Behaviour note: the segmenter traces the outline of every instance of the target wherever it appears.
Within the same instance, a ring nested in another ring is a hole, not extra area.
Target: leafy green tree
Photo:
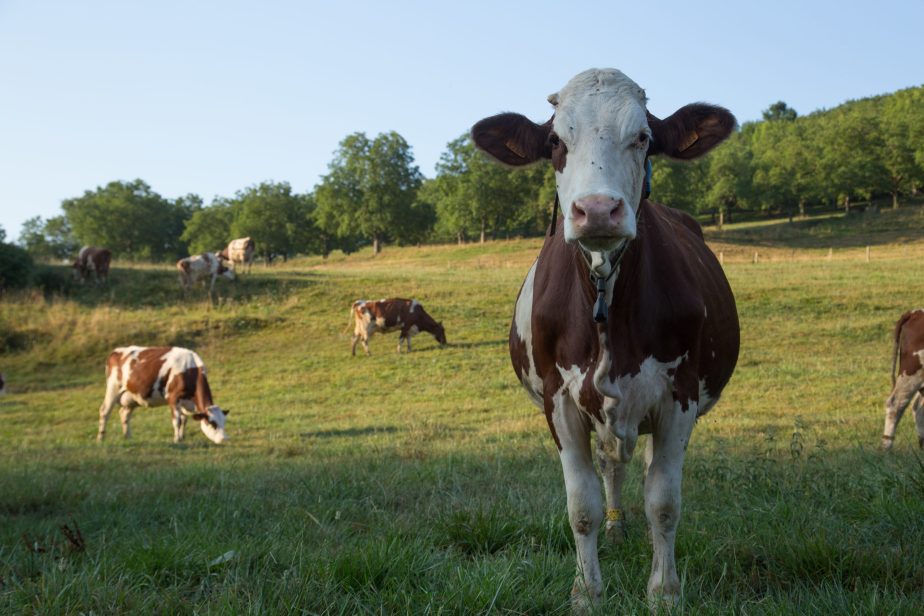
[[[700,213],[705,210],[713,209],[706,201],[707,183],[707,174],[709,170],[709,157],[688,161],[673,160],[665,157],[653,157],[652,162],[651,199],[691,213]]]
[[[21,247],[3,242],[5,238],[5,231],[0,226],[0,291],[23,288],[29,283],[34,265],[31,257],[27,251]]]
[[[766,121],[790,121],[795,120],[798,116],[797,112],[791,108],[783,101],[779,101],[769,106],[768,109],[762,112],[763,119]]]
[[[248,236],[254,239],[258,252],[269,260],[280,254],[285,261],[290,256],[307,247],[312,226],[311,209],[312,202],[305,196],[295,194],[288,183],[264,182],[237,192],[229,204],[234,214],[230,228],[231,236],[236,237]]]
[[[39,215],[25,221],[19,237],[19,244],[23,247],[36,259],[65,259],[73,257],[80,247],[75,238],[66,217],[62,215],[43,220]]]
[[[186,221],[197,207],[196,198],[189,196],[173,201],[166,200],[141,179],[130,182],[114,181],[93,191],[85,191],[83,196],[65,200],[62,207],[75,236],[81,244],[107,247],[116,255],[139,259],[161,260],[176,258],[186,253],[185,246],[180,239]]]
[[[402,235],[400,225],[411,218],[423,177],[414,162],[411,148],[400,134],[393,131],[379,135],[372,141],[363,133],[355,133],[344,138],[329,167],[329,173],[323,177],[315,192],[317,207],[316,221],[320,228],[340,238],[362,237],[372,241],[374,255],[380,252],[382,242],[389,237],[396,238]]]
[[[916,193],[918,187],[924,183],[924,144],[921,139],[924,135],[924,88],[918,87],[899,91],[885,98],[882,103],[881,114],[881,121],[883,145],[883,166],[888,176],[893,208],[897,208],[899,204],[899,193],[906,191]]]
[[[210,206],[196,210],[186,223],[180,239],[187,244],[190,255],[205,252],[217,252],[226,247],[231,238],[231,227],[234,216],[234,208],[228,200],[217,197]]]
[[[718,228],[722,228],[726,216],[733,207],[747,207],[752,188],[752,154],[749,147],[748,128],[746,125],[742,130],[732,134],[726,142],[711,152],[705,160],[708,164],[708,189],[703,197],[706,207],[714,209],[718,214]]]

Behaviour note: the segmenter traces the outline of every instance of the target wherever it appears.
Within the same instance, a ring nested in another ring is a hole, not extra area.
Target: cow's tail
[[[352,326],[355,330],[356,306],[355,302],[350,309],[349,319],[346,327],[342,333],[347,333]]]
[[[893,338],[894,338],[891,375],[892,387],[894,388],[897,376],[896,371],[901,339],[901,334],[904,326],[913,313],[913,311],[909,311],[902,315],[897,322],[895,328]]]

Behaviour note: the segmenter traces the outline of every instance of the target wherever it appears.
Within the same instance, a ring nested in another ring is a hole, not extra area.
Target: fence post
[[[724,251],[719,251],[719,259],[720,265],[724,267]]]
[[[827,256],[827,260],[830,261],[832,260],[833,256],[833,248],[829,248],[829,251]]]
[[[866,262],[869,263],[870,261],[870,247],[868,244],[866,247]]]
[[[759,254],[756,250],[754,253],[753,259],[753,263],[756,264],[759,262]]]

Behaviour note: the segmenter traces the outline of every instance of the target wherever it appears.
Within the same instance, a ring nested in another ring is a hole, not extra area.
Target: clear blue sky
[[[25,218],[60,214],[60,202],[113,180],[143,179],[166,198],[197,192],[207,202],[263,180],[288,181],[299,192],[313,190],[344,135],[398,130],[412,146],[421,171],[430,178],[444,146],[483,116],[510,109],[544,121],[551,113],[544,98],[581,70],[592,67],[619,67],[646,89],[653,114],[665,116],[684,103],[703,100],[725,105],[743,122],[756,119],[771,103],[782,99],[802,114],[849,100],[924,83],[924,0],[721,2],[613,0],[603,2],[401,1],[260,2],[0,0],[0,223],[15,240]]]

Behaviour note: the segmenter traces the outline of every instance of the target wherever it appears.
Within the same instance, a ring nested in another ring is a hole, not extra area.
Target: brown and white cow
[[[171,410],[175,442],[182,441],[187,417],[200,422],[203,433],[217,445],[228,439],[225,432],[226,418],[229,412],[214,404],[206,375],[206,369],[199,355],[188,349],[177,347],[147,347],[132,346],[117,348],[109,355],[106,367],[107,385],[105,397],[100,409],[98,440],[103,440],[108,415],[119,404],[123,435],[130,438],[130,420],[132,412],[137,406],[152,407],[167,405]]]
[[[605,518],[607,536],[618,542],[623,529],[622,486],[639,434],[650,434],[646,449],[645,509],[653,544],[653,561],[647,589],[652,602],[678,600],[681,590],[675,562],[675,536],[680,516],[682,465],[695,420],[713,407],[733,372],[739,351],[739,326],[734,297],[720,265],[705,244],[699,225],[688,215],[647,199],[648,156],[663,155],[677,159],[697,158],[725,139],[735,127],[735,118],[723,108],[702,104],[687,105],[662,121],[647,112],[645,91],[619,71],[592,69],[577,75],[559,92],[548,97],[555,113],[549,121],[538,125],[520,114],[506,113],[484,119],[471,129],[475,145],[502,163],[518,167],[548,158],[555,169],[561,220],[553,223],[539,255],[526,276],[517,301],[508,343],[515,371],[534,403],[544,410],[563,468],[569,519],[576,545],[578,572],[571,596],[576,608],[600,600],[603,587],[597,552],[598,531]],[[596,454],[603,477],[606,507],[601,496],[590,439],[596,431]]]
[[[218,253],[219,258],[231,263],[233,268],[238,264],[247,265],[247,273],[250,273],[255,253],[255,243],[253,239],[249,237],[231,240],[227,246]]]
[[[374,332],[388,333],[396,330],[400,331],[396,352],[400,353],[402,342],[406,340],[407,352],[411,352],[411,337],[422,331],[430,333],[441,346],[447,344],[443,325],[430,317],[418,301],[410,299],[391,298],[374,301],[358,300],[352,304],[351,314],[354,324],[354,334],[352,340],[351,353],[355,356],[357,342],[361,340],[366,354],[370,355],[368,341]]]
[[[924,399],[921,394],[924,389],[924,309],[917,309],[903,314],[896,323],[894,330],[894,339],[892,373],[892,390],[886,402],[884,431],[882,439],[882,447],[887,450],[893,446],[897,426],[908,405],[913,402],[912,406],[915,418],[919,447],[924,448]],[[899,373],[896,378],[896,367]]]
[[[220,276],[233,281],[235,277],[234,271],[228,268],[220,258],[213,253],[206,252],[201,254],[181,259],[175,264],[180,273],[181,283],[187,289],[199,282],[205,280],[210,280],[209,293],[212,292],[216,278]]]
[[[95,275],[96,283],[107,282],[111,261],[111,252],[109,249],[90,246],[85,246],[80,250],[76,259],[73,264],[75,279],[80,281],[81,283],[87,280],[92,271]]]

